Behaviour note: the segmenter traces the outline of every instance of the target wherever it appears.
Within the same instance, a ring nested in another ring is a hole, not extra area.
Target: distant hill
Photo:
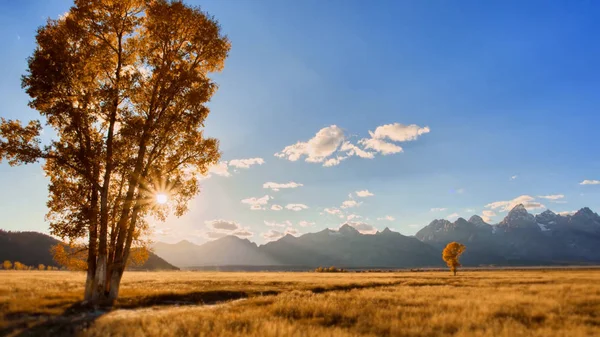
[[[5,260],[18,261],[29,266],[37,266],[41,264],[53,266],[58,266],[51,256],[50,249],[51,247],[61,242],[60,241],[48,235],[36,232],[16,232],[0,230],[0,263]],[[127,268],[131,270],[175,270],[179,269],[155,254],[151,252],[147,261],[141,266]]]
[[[441,259],[438,250],[412,237],[405,236],[387,229],[374,235],[364,235],[346,223],[337,231],[326,229],[320,232],[306,234],[299,237],[287,235],[276,241],[259,246],[245,239],[240,239],[234,236],[227,236],[201,245],[197,245],[184,241],[174,244],[156,243],[153,250],[171,263],[181,267],[236,266],[239,270],[244,264],[254,271],[256,266],[275,267],[280,265],[280,269],[315,268],[319,266],[336,266],[346,268],[406,268],[422,266],[441,266]]]
[[[245,265],[250,266],[256,266],[279,265],[278,261],[258,249],[257,245],[246,239],[241,239],[235,236],[227,236],[201,245],[197,245],[185,240],[175,244],[168,244],[159,242],[153,245],[153,250],[168,261],[180,267],[201,266]]]
[[[38,232],[11,232],[0,230],[0,261],[9,260],[13,262],[18,261],[29,266],[37,266],[41,264],[53,266],[59,266],[54,262],[49,248],[61,242],[52,237]]]
[[[171,263],[180,267],[195,267],[205,269],[211,266],[219,266],[237,270],[260,270],[260,265],[267,269],[298,269],[333,265],[345,268],[409,268],[442,266],[441,252],[447,243],[457,241],[466,245],[467,249],[461,258],[461,263],[465,266],[495,265],[500,266],[565,265],[600,264],[600,216],[588,208],[584,208],[572,215],[562,216],[548,210],[535,216],[529,213],[523,205],[516,205],[500,223],[493,225],[487,223],[480,217],[475,215],[468,220],[460,218],[453,222],[446,220],[434,220],[418,232],[413,238],[387,229],[375,234],[362,234],[347,223],[336,230],[326,229],[316,233],[308,233],[297,237],[286,235],[278,240],[259,246],[246,239],[228,236],[200,245],[185,241],[174,244],[158,243],[154,244],[154,251]]]

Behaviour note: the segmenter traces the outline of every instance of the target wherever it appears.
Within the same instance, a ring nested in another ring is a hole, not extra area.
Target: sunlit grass
[[[55,334],[78,332],[91,336],[150,336],[185,335],[214,336],[242,335],[257,336],[577,336],[600,336],[600,271],[511,271],[461,272],[456,278],[441,272],[415,273],[225,273],[205,272],[125,273],[120,300],[112,311],[89,312],[88,319],[82,320],[66,309],[82,298],[84,273],[56,272],[0,272],[0,300],[2,312],[0,326],[6,332],[25,331],[38,334],[48,332]]]

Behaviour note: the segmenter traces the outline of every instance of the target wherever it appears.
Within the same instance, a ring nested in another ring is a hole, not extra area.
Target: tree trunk
[[[119,261],[113,265],[113,269],[110,281],[110,289],[108,295],[108,300],[113,302],[117,299],[120,287],[120,284],[125,267],[125,262]]]
[[[95,277],[97,262],[97,218],[98,196],[98,192],[96,187],[93,186],[90,204],[90,217],[89,236],[87,270],[87,274],[84,297],[84,302],[92,302],[95,285]],[[96,176],[96,170],[94,170],[94,176]]]
[[[95,275],[95,281],[94,279],[95,286],[92,295],[92,303],[96,305],[100,304],[101,305],[105,304],[107,299],[106,293],[107,267],[107,257],[106,252],[101,252],[98,254],[98,258]]]
[[[457,271],[456,270],[455,268],[453,271],[454,276],[456,276]]]
[[[84,296],[84,302],[88,303],[92,301],[94,288],[95,284],[95,268],[93,269],[88,265],[87,275],[86,280]]]

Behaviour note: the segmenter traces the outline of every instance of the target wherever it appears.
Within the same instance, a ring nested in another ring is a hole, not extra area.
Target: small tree
[[[459,260],[460,255],[465,251],[466,247],[458,242],[450,242],[445,248],[442,255],[443,259],[447,264],[451,271],[453,272],[454,276],[456,276],[457,269],[460,265]]]
[[[14,264],[14,269],[17,270],[26,270],[27,268],[27,266],[23,264],[18,261],[15,261]]]
[[[39,264],[38,266],[38,270],[45,270],[46,268],[47,267],[43,264]]]
[[[9,270],[12,269],[12,265],[13,266],[11,261],[7,260],[6,259],[3,263],[3,267],[5,270]]]

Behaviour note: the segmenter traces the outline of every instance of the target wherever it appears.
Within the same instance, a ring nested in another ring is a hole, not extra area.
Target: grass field
[[[538,336],[600,336],[600,271],[596,270],[537,271],[467,271],[453,278],[448,272],[336,273],[130,272],[125,274],[120,298],[112,310],[89,310],[77,306],[82,297],[84,273],[53,271],[0,271],[0,335],[16,336],[41,335],[53,336],[72,335],[95,336],[216,336],[244,335],[253,336]]]

